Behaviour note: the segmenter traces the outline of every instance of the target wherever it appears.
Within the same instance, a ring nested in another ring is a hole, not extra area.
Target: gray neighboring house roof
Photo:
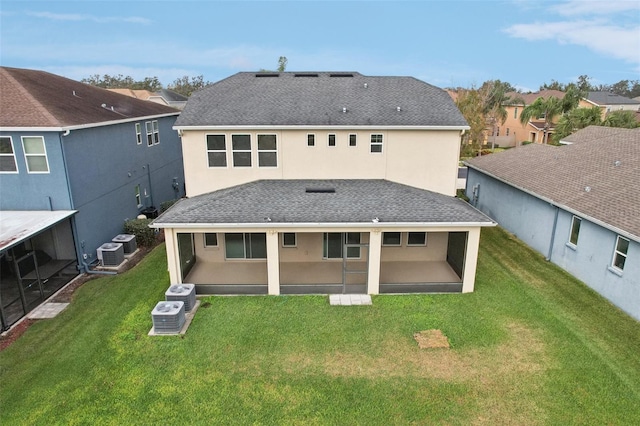
[[[639,101],[609,92],[603,91],[590,91],[587,95],[587,99],[592,102],[598,105],[638,105],[640,108],[640,101]]]
[[[252,224],[276,225],[327,224],[372,224],[376,217],[381,227],[395,223],[418,223],[485,226],[496,225],[490,218],[460,199],[384,180],[261,180],[181,200],[152,222],[152,226],[161,228],[184,224],[199,225]],[[317,192],[308,193],[306,188],[311,188]],[[325,192],[332,187],[336,192]]]
[[[571,138],[575,143],[559,147],[546,145],[533,144],[486,156],[474,158],[465,163],[470,167],[535,196],[602,225],[634,240],[640,241],[640,216],[639,211],[640,185],[640,129],[596,128],[590,126],[573,134]]]
[[[227,126],[335,126],[398,127],[415,126],[451,127],[457,129],[468,129],[467,123],[446,91],[411,77],[379,77],[365,76],[356,72],[286,72],[280,73],[240,72],[194,93],[176,122],[175,128]]]

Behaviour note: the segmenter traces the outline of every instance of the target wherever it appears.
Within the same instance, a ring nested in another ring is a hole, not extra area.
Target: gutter
[[[78,125],[55,127],[2,127],[2,131],[25,132],[64,132],[63,136],[67,136],[71,130],[75,130],[91,128],[131,122],[161,118],[172,116],[176,116],[180,114],[180,110],[175,112],[148,116],[132,117],[124,119],[107,121]]]
[[[541,195],[522,187],[509,182],[491,173],[481,169],[476,166],[472,165],[465,161],[464,164],[469,167],[475,170],[507,185],[548,203],[553,206],[558,207],[570,213],[585,219],[626,238],[640,243],[640,237],[618,228],[568,206],[557,202],[550,198]]]
[[[413,229],[424,228],[428,229],[437,228],[458,228],[481,227],[490,227],[497,226],[497,222],[411,222],[407,223],[401,222],[372,222],[363,223],[337,223],[323,222],[312,223],[308,222],[300,223],[283,223],[275,222],[253,223],[151,223],[148,227],[162,229],[170,228],[191,229],[222,229],[245,228],[263,229],[286,228],[346,228],[369,229],[376,228],[387,229],[408,228]]]
[[[409,125],[405,126],[396,125],[392,126],[375,126],[367,125],[365,126],[351,125],[264,125],[198,125],[194,126],[173,126],[173,130],[179,131],[224,129],[235,130],[272,130],[276,129],[285,130],[347,130],[360,129],[364,130],[368,129],[375,130],[452,130],[463,131],[470,130],[470,126],[413,126]]]

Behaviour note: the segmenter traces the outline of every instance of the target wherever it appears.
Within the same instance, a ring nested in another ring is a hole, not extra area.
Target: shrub
[[[155,230],[147,226],[151,223],[152,219],[133,219],[125,222],[124,227],[124,232],[127,234],[132,234],[136,236],[136,241],[138,245],[150,247],[156,242]]]
[[[160,204],[160,213],[164,212],[165,211],[178,201],[178,199],[172,199],[174,200],[169,200],[164,202]]]

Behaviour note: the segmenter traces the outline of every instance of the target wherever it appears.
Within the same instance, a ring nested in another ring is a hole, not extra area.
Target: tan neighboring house
[[[200,294],[284,294],[462,292],[473,292],[481,227],[496,225],[492,220],[455,196],[460,136],[469,127],[446,91],[410,77],[370,77],[355,72],[281,73],[244,73],[235,74],[192,95],[174,127],[182,136],[187,197],[158,217],[151,226],[164,229],[171,283],[194,283]]]

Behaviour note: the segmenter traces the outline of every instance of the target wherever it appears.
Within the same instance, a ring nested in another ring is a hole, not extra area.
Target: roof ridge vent
[[[294,77],[319,77],[319,74],[317,73],[296,73],[295,72]]]
[[[267,72],[258,72],[260,73],[256,73],[255,76],[256,77],[260,78],[260,77],[264,78],[265,77],[279,77],[280,75],[279,73]]]
[[[336,191],[334,187],[306,187],[305,190],[306,193],[335,193]]]
[[[331,77],[353,77],[355,76],[351,73],[332,73],[328,76]]]

